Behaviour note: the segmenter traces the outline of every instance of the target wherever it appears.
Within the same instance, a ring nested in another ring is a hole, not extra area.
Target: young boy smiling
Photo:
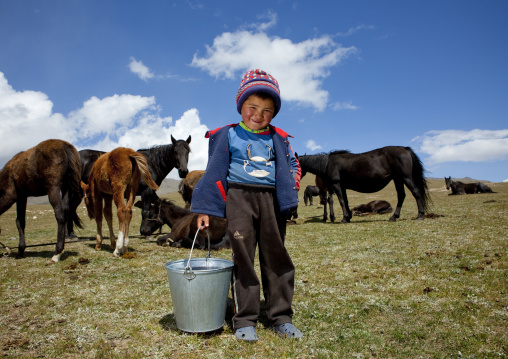
[[[271,330],[291,338],[300,338],[304,335],[292,323],[292,300],[294,289],[294,266],[284,244],[286,229],[286,212],[298,206],[298,193],[301,170],[288,141],[289,135],[280,129],[269,125],[280,109],[281,103],[278,83],[272,76],[261,70],[247,71],[241,82],[236,98],[237,108],[242,118],[241,122],[209,131],[206,135],[209,140],[209,160],[205,174],[194,190],[191,211],[199,214],[197,227],[209,227],[209,215],[225,217],[228,222],[227,232],[231,242],[234,264],[232,286],[235,314],[233,318],[233,327],[237,339],[247,341],[257,341],[256,325],[260,310],[260,282],[256,274],[254,265],[256,245],[259,249],[259,259],[266,314]]]

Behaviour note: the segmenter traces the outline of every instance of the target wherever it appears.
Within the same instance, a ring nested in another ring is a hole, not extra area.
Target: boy
[[[260,284],[254,268],[256,245],[259,245],[259,257],[266,314],[273,331],[291,338],[303,338],[302,332],[293,326],[291,306],[294,288],[294,266],[284,246],[286,230],[286,212],[298,206],[298,193],[301,170],[288,141],[289,134],[269,124],[281,107],[280,93],[277,81],[270,75],[260,70],[252,70],[245,74],[236,97],[238,111],[241,115],[242,122],[210,131],[206,135],[209,140],[209,160],[205,174],[194,190],[190,212],[198,213],[197,226],[209,227],[209,215],[227,218],[228,224],[227,232],[231,242],[234,263],[232,288],[235,311],[233,326],[237,340],[257,341],[256,325],[260,309]]]

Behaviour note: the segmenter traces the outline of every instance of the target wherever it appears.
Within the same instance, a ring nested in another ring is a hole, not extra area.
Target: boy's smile
[[[255,94],[251,94],[245,101],[242,106],[241,111],[242,120],[246,126],[253,130],[260,130],[266,128],[270,123],[273,118],[275,109],[275,105],[273,99],[269,98],[262,98]]]

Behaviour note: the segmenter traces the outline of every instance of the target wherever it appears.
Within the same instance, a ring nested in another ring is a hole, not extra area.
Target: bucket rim
[[[208,273],[222,271],[231,269],[235,265],[231,260],[220,258],[191,258],[190,261],[190,265],[193,271],[201,273]],[[189,259],[179,259],[165,263],[165,268],[169,271],[180,273],[184,273],[186,267]],[[222,264],[220,267],[215,267],[204,269],[199,265],[206,262],[218,262]],[[194,269],[194,267],[200,267],[199,269]]]

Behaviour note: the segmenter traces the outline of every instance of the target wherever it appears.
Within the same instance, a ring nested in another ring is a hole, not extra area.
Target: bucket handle
[[[192,255],[192,251],[193,251],[197,236],[199,232],[205,226],[202,226],[197,229],[191,248],[188,262],[186,267],[184,271],[184,277],[189,280],[193,280],[196,276],[192,270],[190,263]],[[211,256],[210,251],[210,237],[209,232],[207,229],[208,243],[208,253],[206,257],[207,261]]]

